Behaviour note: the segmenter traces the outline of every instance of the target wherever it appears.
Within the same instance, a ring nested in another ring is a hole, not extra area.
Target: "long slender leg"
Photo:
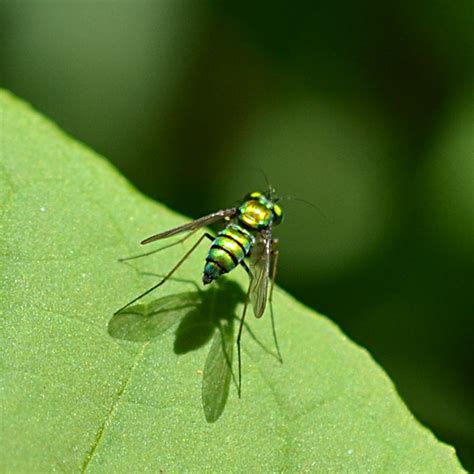
[[[115,312],[114,315],[117,314],[146,295],[153,291],[157,288],[165,283],[181,265],[191,254],[203,240],[206,237],[212,241],[214,238],[210,234],[206,233],[200,237],[197,241],[186,253],[171,270],[170,272],[163,277],[163,279],[140,295]]]
[[[240,263],[240,264],[245,270],[249,276],[251,279],[252,277],[252,275],[250,270],[246,263],[242,260]]]
[[[262,344],[255,335],[251,329],[248,324],[244,323],[244,326],[248,333],[261,348],[270,355],[276,358],[281,362],[281,355],[277,355]],[[250,278],[252,278],[252,274],[248,266],[242,260],[241,264],[246,271]],[[275,276],[276,272],[275,268],[272,273],[272,282],[274,283]],[[271,287],[269,301],[271,305],[272,285]],[[276,335],[274,324],[272,324],[272,329]],[[275,240],[276,244],[277,242],[276,238]]]
[[[284,363],[282,357],[276,334],[274,315],[273,306],[273,293],[278,262],[279,256],[279,252],[277,248],[278,240],[274,239],[272,243],[272,253],[273,257],[271,277],[271,284],[269,298],[270,311],[272,327],[273,336],[277,353],[278,358],[280,363]]]
[[[240,322],[238,334],[237,338],[238,360],[238,395],[241,399],[241,383],[242,379],[241,362],[241,344],[240,344],[243,327],[249,301],[250,296],[251,284],[249,284],[249,288],[246,295],[243,311]]]
[[[118,259],[121,262],[127,261],[131,260],[151,255],[160,251],[167,249],[183,242],[196,233],[199,229],[198,227],[197,229],[196,229],[192,231],[182,238],[174,242],[154,250],[140,254],[128,257]]]

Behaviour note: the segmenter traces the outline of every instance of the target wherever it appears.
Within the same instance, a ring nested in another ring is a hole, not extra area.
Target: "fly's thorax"
[[[283,212],[280,206],[276,204],[277,199],[267,194],[259,192],[254,192],[247,195],[238,210],[238,218],[240,223],[248,229],[257,231],[268,228],[272,225],[277,225],[283,220]]]
[[[271,208],[260,201],[255,199],[251,199],[243,202],[239,209],[238,219],[246,227],[255,230],[259,230],[267,228],[271,225],[273,218],[273,212]]]

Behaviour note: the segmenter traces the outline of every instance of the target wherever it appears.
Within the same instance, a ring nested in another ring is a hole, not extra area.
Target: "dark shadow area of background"
[[[466,469],[474,470],[474,301],[474,18],[471,0],[448,3],[422,1],[391,4],[370,0],[333,3],[295,2],[279,6],[273,2],[193,2],[189,0],[118,2],[3,2],[0,6],[0,84],[31,103],[74,136],[109,158],[141,191],[194,218],[231,204],[249,191],[266,186],[259,170],[263,168],[281,195],[295,195],[319,206],[326,218],[298,201],[285,202],[286,220],[277,231],[281,244],[279,283],[304,302],[331,317],[352,338],[367,348],[390,375],[412,412],[441,439],[455,446]]]

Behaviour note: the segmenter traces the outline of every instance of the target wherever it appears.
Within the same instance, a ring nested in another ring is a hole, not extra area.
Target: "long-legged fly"
[[[254,314],[258,318],[263,316],[268,299],[271,302],[278,260],[277,240],[272,237],[273,226],[280,224],[283,217],[283,212],[274,193],[274,189],[270,186],[267,192],[253,192],[245,196],[238,206],[218,211],[195,220],[189,223],[154,235],[140,242],[144,245],[185,232],[189,233],[185,237],[172,244],[174,245],[184,241],[202,227],[224,220],[227,225],[215,237],[206,232],[202,235],[177,263],[159,282],[118,310],[115,315],[165,283],[206,237],[212,242],[206,258],[202,280],[205,285],[210,283],[239,266],[243,267],[249,276],[250,281],[240,322],[237,339],[238,357],[238,393],[240,398],[241,390],[241,338],[249,300],[252,305]],[[277,341],[273,317],[273,312],[271,312],[273,334],[279,360],[282,361]],[[150,255],[153,251],[143,255]],[[271,284],[268,290],[270,280]]]

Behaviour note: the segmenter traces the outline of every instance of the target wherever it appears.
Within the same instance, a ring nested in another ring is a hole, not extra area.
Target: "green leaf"
[[[198,292],[194,293],[190,292],[185,292],[174,295],[170,295],[160,298],[149,303],[132,306],[115,314],[109,322],[108,329],[110,335],[119,339],[138,342],[148,341],[162,334],[202,303],[202,295]]]
[[[0,160],[1,394],[0,467],[3,472],[87,471],[91,472],[194,471],[320,471],[462,472],[453,449],[443,444],[413,418],[397,394],[391,382],[366,351],[349,341],[332,322],[308,309],[277,288],[274,300],[276,323],[284,364],[276,361],[269,314],[259,320],[249,317],[243,336],[243,376],[242,399],[238,398],[234,382],[236,363],[230,341],[235,338],[235,318],[240,315],[248,277],[237,269],[227,283],[202,294],[198,290],[206,249],[204,245],[176,272],[176,277],[151,294],[120,320],[113,312],[154,284],[160,278],[149,273],[165,274],[190,247],[187,242],[129,264],[117,260],[138,253],[140,239],[185,222],[182,217],[138,194],[107,162],[63,134],[56,127],[7,93],[0,93]],[[227,203],[216,203],[217,210]]]
[[[227,308],[221,304],[223,312],[219,311],[214,312],[215,317],[214,319],[215,329],[213,339],[206,360],[203,373],[202,396],[202,400],[205,417],[208,422],[214,422],[218,420],[222,413],[225,407],[229,393],[229,389],[232,376],[232,365],[234,345],[234,327],[233,308]],[[231,295],[240,293],[229,287],[220,289]],[[220,298],[220,301],[227,303],[233,299],[226,299]],[[225,317],[218,317],[221,315]]]
[[[203,372],[202,399],[205,418],[209,422],[215,422],[221,415],[227,401],[232,373],[233,348],[234,344],[233,332],[236,304],[244,301],[244,294],[233,281],[219,280],[207,291],[186,292],[162,297],[148,303],[126,307],[115,314],[109,323],[109,334],[119,339],[138,342],[149,341],[165,332],[179,322],[174,345],[175,354],[182,354],[200,348],[212,337],[212,341]],[[227,293],[231,297],[219,298],[220,294]]]

